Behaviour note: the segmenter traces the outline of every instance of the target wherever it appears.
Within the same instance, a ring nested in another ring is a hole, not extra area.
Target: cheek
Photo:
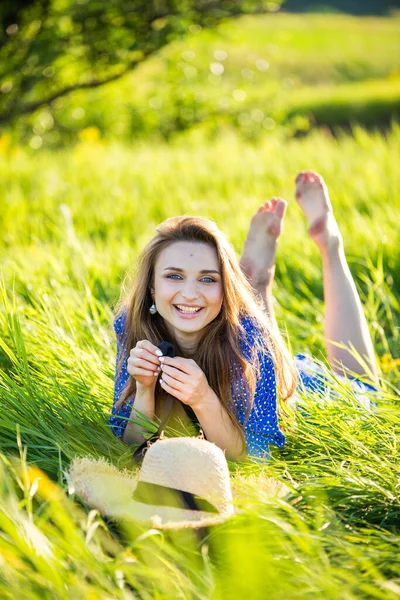
[[[220,305],[222,303],[223,299],[223,294],[222,287],[219,287],[219,288],[212,290],[207,297],[210,304],[216,305]]]
[[[166,286],[164,281],[161,281],[158,285],[156,289],[159,292],[157,293],[165,294],[168,286]]]
[[[168,299],[174,292],[173,293],[173,288],[169,282],[161,279],[156,283],[155,287],[155,291],[156,295],[159,300],[160,301]]]

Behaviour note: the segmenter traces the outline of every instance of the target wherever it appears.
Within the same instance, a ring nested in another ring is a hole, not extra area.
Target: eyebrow
[[[204,269],[200,271],[201,274],[210,273],[215,273],[219,275],[220,275],[220,272],[218,270]],[[164,268],[164,270],[174,270],[180,272],[184,272],[184,270],[183,269],[171,266],[169,267]]]

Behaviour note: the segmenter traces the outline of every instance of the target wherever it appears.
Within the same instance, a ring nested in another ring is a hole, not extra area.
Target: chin
[[[202,330],[207,327],[209,323],[213,321],[218,315],[216,315],[210,319],[208,317],[205,321],[203,317],[197,321],[196,319],[190,320],[180,319],[179,316],[173,315],[172,318],[167,318],[163,317],[168,324],[176,329],[187,333],[194,332],[198,332]]]
[[[211,319],[207,319],[206,321],[202,321],[201,323],[181,322],[174,321],[173,325],[174,325],[175,328],[185,332],[199,332],[203,330],[215,319],[217,315]]]

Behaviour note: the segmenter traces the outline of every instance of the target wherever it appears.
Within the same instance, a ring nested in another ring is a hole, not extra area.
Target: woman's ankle
[[[318,246],[320,251],[323,262],[330,262],[344,259],[346,262],[343,239],[340,233],[339,235],[330,237],[326,244]]]
[[[254,274],[251,280],[251,284],[254,289],[259,293],[263,292],[272,296],[272,289],[274,280],[275,272],[275,264],[274,264],[262,272],[263,273]]]

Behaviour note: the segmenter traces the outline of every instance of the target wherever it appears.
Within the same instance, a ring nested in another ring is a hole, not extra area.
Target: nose
[[[198,282],[194,281],[187,280],[184,284],[181,290],[181,294],[183,298],[189,301],[193,301],[194,299],[198,298],[199,295],[197,283]]]

